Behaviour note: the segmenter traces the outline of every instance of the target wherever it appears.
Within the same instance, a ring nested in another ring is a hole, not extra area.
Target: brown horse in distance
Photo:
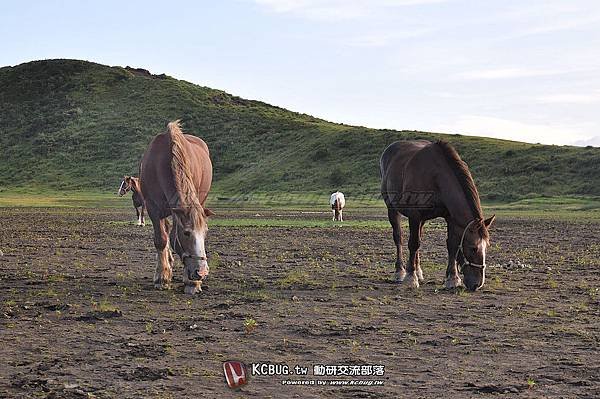
[[[464,284],[468,289],[473,291],[482,287],[485,281],[486,250],[489,245],[489,229],[496,216],[484,220],[478,192],[467,165],[450,144],[440,141],[434,143],[423,140],[416,141],[398,141],[385,148],[380,160],[381,184],[381,191],[388,210],[388,217],[393,229],[393,236],[396,247],[396,280],[405,282],[411,286],[418,287],[423,278],[420,262],[419,253],[424,222],[439,217],[445,218],[447,225],[447,239],[448,261],[445,284],[446,288],[455,288],[463,284],[458,273],[457,263],[462,266]],[[410,253],[408,265],[405,269],[402,257],[402,239],[400,219],[401,214],[408,217],[410,234],[408,246]]]
[[[141,192],[141,188],[140,183],[138,178],[131,176],[124,176],[119,188],[118,193],[120,197],[124,196],[127,192],[132,191],[132,202],[134,207],[136,211],[137,219],[137,226],[145,226],[144,213],[145,209],[145,205],[143,197]]]
[[[174,248],[184,265],[183,278],[186,293],[192,294],[201,291],[201,282],[209,274],[205,245],[207,230],[207,218],[213,213],[204,206],[212,181],[212,166],[207,145],[199,138],[191,135],[183,134],[178,120],[167,124],[167,131],[154,137],[143,157],[140,167],[140,177],[148,214],[152,221],[154,230],[154,242],[158,255],[158,262],[154,277],[154,283],[156,288],[167,288],[171,285],[173,260],[170,247]],[[168,219],[170,215],[173,220],[172,231]]]

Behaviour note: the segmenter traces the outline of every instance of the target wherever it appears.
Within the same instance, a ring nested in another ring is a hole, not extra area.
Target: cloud
[[[392,8],[410,6],[416,6],[429,4],[442,3],[451,0],[371,0],[367,1],[363,0],[253,0],[259,5],[272,12],[281,13],[295,14],[305,18],[317,20],[339,20],[356,19],[374,14],[380,11]]]
[[[384,47],[396,41],[411,39],[424,36],[433,32],[434,32],[434,29],[428,28],[416,28],[412,29],[405,29],[400,31],[392,32],[393,31],[371,33],[344,39],[343,43],[348,46],[355,47]]]
[[[524,30],[521,34],[522,36],[542,34],[550,33],[569,30],[577,30],[596,26],[600,20],[600,16],[585,16],[583,17],[570,19],[559,21],[553,21],[553,23],[543,24]]]
[[[545,95],[537,97],[536,100],[538,103],[547,104],[590,104],[600,102],[600,91],[589,93],[561,93]]]
[[[594,126],[588,123],[583,123],[575,125],[564,125],[550,124],[530,123],[494,117],[478,115],[464,115],[459,117],[451,124],[438,126],[435,130],[440,131],[463,134],[499,138],[533,143],[573,145],[579,141],[587,139],[590,135],[588,131],[593,130]]]
[[[467,80],[490,80],[505,79],[526,78],[535,77],[552,76],[572,72],[571,70],[558,70],[544,69],[522,68],[512,67],[510,68],[498,68],[478,70],[462,72],[455,75],[456,78]]]
[[[509,8],[500,18],[508,18],[513,24],[517,23],[519,27],[513,34],[508,36],[512,39],[532,35],[537,35],[557,32],[581,30],[591,28],[595,28],[600,20],[600,10],[596,5],[590,7],[581,2],[560,2],[554,3],[547,1],[541,3],[528,5],[519,4]]]

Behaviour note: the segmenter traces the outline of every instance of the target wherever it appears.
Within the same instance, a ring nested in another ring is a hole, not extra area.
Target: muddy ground
[[[488,256],[488,280],[482,292],[444,291],[445,232],[441,225],[426,227],[422,258],[426,282],[416,291],[393,284],[393,243],[388,228],[295,228],[211,227],[207,244],[212,271],[202,293],[194,298],[184,294],[178,265],[172,291],[154,290],[152,282],[155,260],[150,229],[122,223],[133,218],[130,210],[54,209],[0,209],[0,376],[0,397],[195,398],[289,398],[383,398],[496,397],[567,398],[600,397],[600,223],[499,218],[492,234],[493,247]],[[312,376],[313,365],[385,365],[385,376],[336,379],[384,380],[384,387],[281,386],[284,379],[328,379]],[[255,376],[241,390],[231,391],[224,382],[222,362],[226,360],[279,363],[309,367],[308,377]],[[380,218],[379,210],[366,218]],[[220,218],[234,217],[221,210]],[[298,217],[316,218],[315,213]]]

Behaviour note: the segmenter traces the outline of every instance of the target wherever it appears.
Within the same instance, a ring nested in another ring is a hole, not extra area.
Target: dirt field
[[[150,229],[120,223],[134,218],[130,210],[0,209],[0,344],[0,397],[195,398],[296,398],[387,398],[494,397],[569,398],[600,397],[600,223],[564,222],[500,218],[492,233],[493,247],[488,256],[488,279],[481,293],[442,290],[445,262],[445,230],[438,225],[426,227],[422,257],[426,282],[419,290],[409,290],[393,283],[393,245],[389,229],[333,227],[321,228],[210,227],[208,246],[211,274],[200,296],[184,295],[179,268],[175,270],[174,290],[156,291],[152,284],[155,258]],[[313,365],[385,365],[384,377],[337,377],[341,380],[384,380],[384,386],[282,386],[282,380],[332,379],[312,376]],[[309,367],[308,376],[255,376],[239,391],[231,391],[224,382],[222,363],[226,360],[279,363]],[[220,218],[235,217],[222,210]]]

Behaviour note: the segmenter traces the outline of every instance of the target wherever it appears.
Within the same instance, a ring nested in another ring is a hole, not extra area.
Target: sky
[[[172,1],[2,0],[0,16],[0,66],[7,66],[40,59],[63,58],[82,59],[110,65],[139,67],[238,95],[337,122],[370,127],[468,134],[547,144],[600,145],[600,0],[519,0],[228,0]]]

